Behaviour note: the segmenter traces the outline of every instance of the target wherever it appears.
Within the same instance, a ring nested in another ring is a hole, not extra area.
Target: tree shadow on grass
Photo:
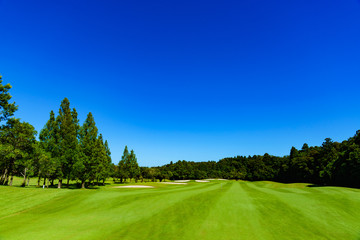
[[[61,188],[61,189],[65,189],[74,190],[81,189],[81,183],[72,183],[68,185],[67,184],[63,184]],[[102,186],[105,186],[103,185],[88,185],[87,184],[86,189],[90,189],[93,190],[98,189]],[[49,185],[48,188],[51,189],[58,189],[58,185],[56,184],[52,185]],[[43,188],[42,184],[41,186],[37,187],[38,188]],[[44,188],[46,189],[47,187],[45,186]]]
[[[314,184],[310,184],[306,187],[312,187],[310,188],[317,187],[327,187],[324,185]]]
[[[359,190],[359,188],[357,187],[348,186],[334,185],[328,185],[314,184],[310,184],[306,187],[314,188],[329,187],[338,187],[351,189],[355,190]]]

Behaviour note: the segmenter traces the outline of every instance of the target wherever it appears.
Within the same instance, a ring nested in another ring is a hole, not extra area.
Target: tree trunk
[[[85,182],[86,181],[82,180],[81,188],[85,188]]]
[[[4,184],[5,182],[5,180],[7,176],[8,169],[6,168],[3,175],[1,177],[0,181],[0,185]]]
[[[24,173],[24,178],[23,182],[21,186],[24,187],[25,187],[26,183],[26,176],[27,168],[25,168]]]
[[[41,176],[39,175],[37,183],[37,186],[40,187]]]
[[[9,186],[12,186],[13,182],[13,175],[11,175]]]
[[[49,181],[49,177],[47,181],[46,187],[48,190],[50,179]]]
[[[27,186],[29,186],[30,179],[29,175],[27,181]]]
[[[51,179],[51,186],[54,186],[54,179]]]
[[[61,188],[62,184],[62,179],[59,179],[58,186],[58,188]]]
[[[4,185],[8,185],[9,179],[9,175],[7,175],[5,180]]]
[[[46,177],[44,177],[43,186],[46,184]]]

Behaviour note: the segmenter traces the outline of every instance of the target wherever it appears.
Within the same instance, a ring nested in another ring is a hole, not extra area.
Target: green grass
[[[0,186],[0,239],[164,239],[308,239],[360,239],[360,190],[340,187],[309,187],[305,184],[282,184],[273,182],[213,181],[209,183],[199,183],[191,182],[187,185],[168,185],[157,183],[137,183],[156,186],[152,189],[129,189],[111,188],[115,185],[109,185],[95,189],[45,189],[32,187],[26,188]]]

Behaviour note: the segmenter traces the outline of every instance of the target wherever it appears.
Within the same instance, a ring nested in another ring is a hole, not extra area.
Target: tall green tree
[[[68,185],[73,173],[73,166],[77,160],[79,156],[78,149],[78,128],[77,123],[78,123],[76,111],[71,111],[70,107],[70,103],[68,99],[64,98],[60,105],[59,114],[56,120],[58,125],[58,134],[59,156],[60,167],[59,172],[59,179],[58,188],[61,188],[63,178],[67,178],[67,185]]]
[[[131,150],[130,154],[128,158],[127,166],[126,167],[129,174],[130,182],[133,177],[136,181],[139,179],[140,175],[140,168],[138,164],[136,156],[134,152],[134,150]]]
[[[129,158],[129,152],[127,146],[125,146],[123,154],[120,161],[119,160],[117,171],[116,177],[120,178],[120,182],[123,182],[123,180],[127,181],[126,180],[129,176],[128,166]]]
[[[50,153],[51,153],[52,157],[55,157],[59,155],[58,150],[58,145],[59,141],[58,136],[59,129],[56,121],[54,112],[52,110],[50,113],[50,117],[46,124],[45,125],[41,130],[39,135],[40,145],[41,148]]]
[[[97,164],[96,174],[96,178],[99,185],[100,179],[104,184],[106,179],[110,176],[111,168],[111,158],[109,158],[107,150],[109,151],[109,149],[107,149],[103,140],[102,134],[100,134],[96,142],[94,152]]]
[[[74,165],[74,170],[76,174],[77,179],[81,181],[82,188],[85,188],[85,183],[88,179],[90,182],[96,178],[96,174],[97,166],[99,162],[98,152],[98,130],[95,124],[95,121],[91,112],[87,116],[87,117],[82,127],[81,127],[79,136],[80,142],[80,153],[79,157]]]
[[[40,178],[44,177],[44,178],[48,177],[48,178],[53,180],[62,176],[60,161],[60,145],[59,125],[55,117],[55,113],[51,110],[49,119],[43,128],[40,132],[39,137],[40,143],[40,147],[43,151],[38,149],[36,157],[38,163],[40,164],[40,160],[41,158],[43,163],[46,160],[53,163],[55,170],[51,171],[50,177],[49,174],[44,174],[44,171],[42,171],[42,166],[38,166],[38,185],[40,185]],[[48,155],[50,159],[47,159]],[[45,154],[46,156],[42,156]]]

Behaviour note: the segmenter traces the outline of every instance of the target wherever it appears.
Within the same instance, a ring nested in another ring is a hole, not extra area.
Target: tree
[[[138,165],[136,156],[134,152],[134,150],[131,150],[128,160],[126,168],[128,169],[128,170],[130,181],[131,183],[131,179],[134,178],[135,178],[136,183],[140,176],[140,170],[139,165]]]
[[[114,174],[114,170],[111,156],[111,152],[109,147],[108,142],[109,141],[105,140],[104,145],[107,159],[108,165],[108,175],[111,176]]]
[[[35,142],[35,136],[37,133],[32,125],[26,122],[20,122],[20,120],[15,118],[8,119],[8,120],[6,125],[1,126],[0,133],[0,138],[3,152],[2,153],[2,157],[3,165],[5,169],[0,180],[2,184],[8,184],[12,187],[13,175],[18,171],[22,171],[25,179],[26,179],[27,170],[30,163],[28,162],[30,155],[33,151],[33,146]],[[8,181],[10,176],[10,182]]]
[[[39,146],[43,151],[38,148],[36,157],[38,161],[38,164],[46,162],[45,160],[48,160],[54,164],[54,168],[50,175],[45,173],[41,170],[42,166],[38,167],[39,174],[38,185],[40,185],[40,178],[43,177],[45,178],[48,175],[48,179],[56,179],[61,171],[60,161],[59,126],[58,122],[56,121],[55,114],[51,110],[49,119],[43,128],[40,132],[39,137],[40,142]],[[49,158],[42,156],[48,154]],[[44,161],[40,161],[41,158]]]
[[[51,154],[51,152],[45,150],[40,144],[36,144],[34,153],[33,158],[34,166],[38,174],[38,185],[39,187],[41,178],[44,178],[44,182],[43,185],[49,186],[49,182],[54,176],[58,168],[59,162],[56,160],[59,158],[53,158]]]
[[[129,158],[129,152],[127,146],[125,146],[123,154],[120,161],[119,160],[118,166],[118,170],[117,174],[116,174],[119,179],[120,177],[120,182],[124,181],[123,180],[127,181],[126,180],[129,176],[128,166]]]
[[[110,152],[106,141],[104,144],[102,134],[100,134],[96,142],[96,149],[94,149],[94,152],[97,164],[96,175],[98,185],[100,180],[102,180],[104,185],[106,178],[110,177],[111,169],[111,157],[109,156]]]
[[[99,158],[97,154],[98,144],[98,130],[95,125],[95,121],[91,112],[87,116],[87,117],[82,127],[81,127],[79,136],[80,142],[80,149],[79,156],[77,160],[74,165],[74,171],[76,176],[81,182],[82,188],[85,188],[85,183],[88,179],[90,182],[96,178],[96,171]]]
[[[16,103],[9,103],[9,102],[12,97],[9,92],[9,90],[13,87],[9,84],[3,85],[2,82],[3,82],[2,77],[0,74],[0,122],[2,121],[6,121],[9,117],[13,116],[15,111],[19,108],[14,104]]]
[[[61,188],[63,176],[67,179],[67,186],[72,175],[73,166],[77,160],[79,155],[78,152],[78,122],[76,110],[72,112],[70,108],[70,103],[68,99],[64,98],[60,105],[59,114],[56,120],[58,126],[58,133],[59,155],[60,168],[59,175],[59,181],[58,188]]]

